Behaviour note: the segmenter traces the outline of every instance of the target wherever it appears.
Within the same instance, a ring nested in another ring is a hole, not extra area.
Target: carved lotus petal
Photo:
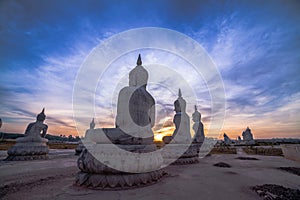
[[[97,175],[96,175],[92,181],[93,188],[94,187],[102,186],[101,185],[102,180],[106,177],[103,175],[99,175],[101,174]]]
[[[86,182],[87,178],[88,180],[89,175],[85,173],[82,173],[78,174],[79,178],[78,176],[79,185],[81,185]]]
[[[134,182],[134,179],[130,176],[132,175],[125,175],[124,178],[125,181],[128,186],[132,186]]]
[[[140,179],[143,184],[146,184],[148,181],[148,176],[150,175],[146,174],[140,174]]]
[[[157,172],[151,172],[151,176],[152,180],[155,180],[155,182],[158,178],[157,174],[155,173]]]
[[[104,178],[100,181],[100,185],[103,189],[104,188],[108,185],[107,177],[105,176],[102,177]]]
[[[124,176],[120,176],[119,180],[119,184],[121,188],[124,188],[126,184]]]
[[[134,184],[138,186],[141,184],[140,178],[138,174],[137,176],[134,176]],[[132,176],[132,175],[131,174],[131,176]]]
[[[109,186],[113,188],[117,186],[118,184],[118,180],[122,177],[120,177],[113,175],[108,177],[107,178]]]

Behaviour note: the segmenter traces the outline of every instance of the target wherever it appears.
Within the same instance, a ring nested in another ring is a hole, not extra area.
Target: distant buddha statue
[[[242,134],[243,138],[243,142],[244,141],[248,143],[254,143],[253,134],[252,135],[251,130],[248,126],[246,129],[247,130],[244,130]]]
[[[174,108],[174,110],[176,113],[173,119],[173,123],[175,124],[175,129],[172,136],[174,140],[175,136],[176,137],[175,142],[178,143],[188,143],[191,141],[190,128],[190,119],[186,112],[186,101],[182,98],[182,94],[180,88],[178,94],[178,98],[174,103],[175,110]]]
[[[116,123],[116,127],[121,129],[125,133],[135,137],[146,138],[151,138],[152,141],[154,136],[152,129],[150,129],[154,126],[155,120],[155,100],[151,95],[146,89],[148,78],[148,73],[142,65],[141,57],[140,54],[137,61],[137,65],[129,74],[129,86],[123,88],[120,92],[118,98],[117,110]]]
[[[41,113],[37,115],[36,122],[30,123],[27,127],[25,131],[25,137],[28,136],[34,137],[38,137],[39,136],[44,138],[46,136],[48,127],[47,125],[43,123],[46,118],[46,116],[44,112],[45,109],[43,109]]]
[[[84,138],[85,138],[87,143],[89,141],[93,141],[95,140],[95,136],[93,131],[95,127],[95,124],[94,117],[90,123],[90,128],[87,130],[86,130]],[[75,155],[80,155],[80,154],[83,150],[85,148],[81,140],[80,140],[76,148],[75,149]],[[98,137],[100,136],[99,134]]]
[[[43,109],[41,113],[37,115],[36,122],[30,123],[27,127],[25,131],[24,137],[17,138],[16,140],[16,144],[9,149],[7,153],[8,153],[8,158],[7,156],[6,160],[28,160],[43,159],[47,159],[48,149],[47,143],[48,141],[45,137],[47,133],[48,126],[47,125],[43,123],[46,117],[45,112],[44,114],[45,109]]]
[[[197,110],[197,106],[195,104],[195,111],[192,115],[192,119],[194,122],[193,129],[195,133],[193,140],[194,143],[203,143],[203,142],[205,138],[203,124],[201,121],[201,113]]]
[[[195,106],[195,112],[193,115],[193,120],[195,123],[193,127],[195,131],[195,135],[193,141],[190,133],[190,119],[186,112],[186,101],[182,98],[182,94],[179,88],[178,97],[174,104],[176,114],[174,115],[173,122],[175,125],[175,129],[172,136],[167,136],[163,137],[163,141],[166,145],[162,154],[163,157],[167,163],[171,162],[173,164],[188,164],[197,163],[201,146],[204,139],[203,126],[201,122],[201,114],[197,110]]]
[[[239,135],[237,140],[240,142],[242,141],[241,137]]]
[[[230,144],[233,142],[231,140],[225,132],[223,135],[224,139],[224,143],[226,144]]]
[[[94,129],[95,127],[95,125],[94,118],[93,118],[90,124],[90,129]]]
[[[93,141],[93,137],[92,139],[93,134],[92,134],[95,127],[95,124],[94,117],[90,123],[90,128],[86,130],[84,138],[86,139],[90,139],[88,140]]]

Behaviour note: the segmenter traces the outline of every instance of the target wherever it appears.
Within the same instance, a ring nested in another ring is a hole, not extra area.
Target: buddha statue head
[[[200,122],[201,120],[201,113],[197,110],[197,106],[195,105],[194,109],[195,108],[194,114],[193,112],[192,116],[192,120],[195,122]]]
[[[95,127],[95,125],[94,118],[93,118],[90,124],[90,129],[94,129]]]
[[[146,69],[142,66],[142,62],[140,54],[139,55],[137,61],[137,65],[134,69],[130,71],[129,76],[129,86],[135,87],[139,87],[143,86],[146,87],[148,79],[148,73]]]
[[[176,113],[183,112],[185,113],[186,111],[186,101],[182,98],[182,94],[180,88],[178,92],[178,97],[176,101],[175,100],[174,105],[175,109],[174,109]]]
[[[46,116],[44,113],[45,108],[43,108],[42,112],[37,115],[37,121],[39,121],[43,122],[45,120]]]

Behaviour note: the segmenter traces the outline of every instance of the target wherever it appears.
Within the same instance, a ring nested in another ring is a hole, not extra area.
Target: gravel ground
[[[296,189],[287,188],[279,185],[271,184],[264,184],[266,185],[257,186],[253,187],[253,190],[256,191],[257,194],[267,200],[299,200],[300,198],[300,190]]]

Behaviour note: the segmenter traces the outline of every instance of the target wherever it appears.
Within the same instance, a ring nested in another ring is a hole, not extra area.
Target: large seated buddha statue
[[[154,135],[152,128],[155,123],[155,100],[146,89],[148,78],[148,73],[142,65],[141,56],[139,55],[136,67],[129,72],[129,85],[121,89],[118,96],[117,109],[117,113],[115,122],[116,128],[92,128],[87,131],[84,143],[85,147],[79,157],[78,162],[78,168],[82,171],[77,174],[76,183],[79,185],[102,189],[107,188],[117,188],[121,189],[135,187],[150,184],[159,180],[163,175],[163,171],[160,169],[163,163],[163,159],[155,144],[154,143]]]
[[[120,129],[124,133],[129,135],[127,139],[133,140],[130,142],[137,143],[148,144],[153,143],[154,134],[151,128],[154,126],[155,120],[155,100],[151,95],[146,89],[148,78],[148,73],[142,65],[140,54],[137,61],[137,65],[129,74],[129,86],[123,88],[120,92],[118,98],[117,110],[116,123],[116,127]]]
[[[129,74],[129,86],[122,88],[118,95],[117,112],[116,118],[115,122],[116,128],[104,128],[102,129],[106,136],[106,137],[110,139],[112,143],[117,144],[153,144],[154,135],[152,129],[154,125],[155,121],[155,100],[151,95],[146,89],[148,78],[148,73],[142,65],[141,57],[140,54],[137,61],[137,65]],[[105,137],[100,138],[99,134],[98,137],[100,139],[96,142],[107,142]]]

